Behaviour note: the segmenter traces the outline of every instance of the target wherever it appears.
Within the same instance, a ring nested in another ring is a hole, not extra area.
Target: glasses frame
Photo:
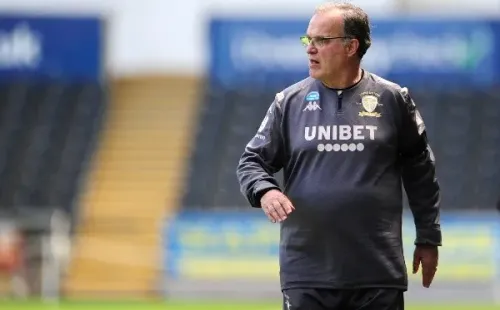
[[[352,39],[352,37],[344,36],[326,36],[310,37],[306,35],[300,37],[300,40],[303,46],[307,47],[312,44],[314,46],[324,46],[328,41],[338,39]],[[309,41],[309,43],[306,42]]]

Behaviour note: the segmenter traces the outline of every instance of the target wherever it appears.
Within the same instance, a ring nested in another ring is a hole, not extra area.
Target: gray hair
[[[342,13],[344,25],[344,34],[348,37],[357,39],[359,42],[359,47],[357,51],[358,58],[362,59],[371,45],[371,29],[368,15],[359,7],[347,2],[342,2],[332,1],[330,2],[322,3],[316,7],[315,13],[320,14],[335,11],[341,11]]]

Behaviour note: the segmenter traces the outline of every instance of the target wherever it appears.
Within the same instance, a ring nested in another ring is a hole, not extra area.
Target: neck
[[[358,83],[361,79],[363,74],[362,69],[358,66],[350,69],[341,70],[341,73],[335,76],[334,78],[322,81],[322,82],[326,87],[334,89],[345,89],[350,87]]]

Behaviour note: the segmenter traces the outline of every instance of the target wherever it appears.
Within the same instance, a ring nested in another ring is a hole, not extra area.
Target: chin
[[[321,75],[319,71],[318,73],[318,70],[313,69],[309,69],[309,76],[315,79],[318,79]]]

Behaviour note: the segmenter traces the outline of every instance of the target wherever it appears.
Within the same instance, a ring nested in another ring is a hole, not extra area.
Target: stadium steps
[[[191,125],[197,102],[197,81],[190,79],[180,80],[161,78],[138,80],[124,80],[116,83],[111,91],[112,100],[100,148],[96,155],[96,163],[89,176],[87,190],[82,196],[81,207],[82,216],[75,242],[74,254],[65,286],[66,296],[81,297],[89,294],[104,293],[108,296],[148,297],[159,288],[161,271],[161,232],[163,220],[174,211],[183,192],[184,172],[191,139]]]

